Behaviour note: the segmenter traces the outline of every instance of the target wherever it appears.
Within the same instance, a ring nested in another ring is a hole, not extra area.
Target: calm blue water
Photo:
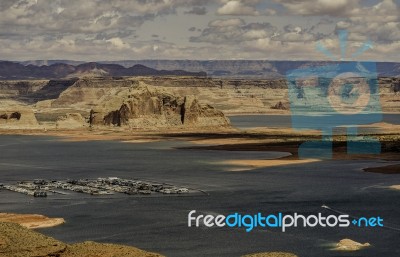
[[[214,162],[233,159],[274,158],[285,154],[279,153],[186,150],[178,150],[170,148],[185,144],[180,142],[166,142],[135,144],[102,141],[92,142],[62,142],[54,138],[23,136],[0,136],[0,179],[2,183],[24,179],[43,178],[72,178],[114,176],[156,180],[205,190],[209,195],[174,197],[123,197],[119,198],[89,197],[85,195],[69,199],[57,198],[38,199],[6,191],[0,191],[0,212],[36,213],[65,218],[68,223],[58,227],[40,230],[46,234],[67,242],[74,242],[86,240],[127,244],[171,256],[207,256],[228,257],[263,251],[288,251],[306,257],[363,256],[375,257],[379,256],[400,257],[400,233],[392,230],[351,228],[345,229],[293,229],[285,233],[275,230],[266,231],[261,229],[248,233],[241,229],[187,228],[187,213],[194,209],[199,212],[228,214],[234,212],[256,213],[297,212],[307,214],[322,213],[331,214],[320,206],[324,204],[356,216],[367,215],[379,215],[394,226],[400,227],[400,193],[381,187],[400,183],[400,176],[374,174],[361,171],[362,167],[384,165],[384,161],[376,160],[352,161],[326,161],[308,164],[261,168],[248,172],[228,172],[229,165],[218,165]],[[374,246],[361,252],[340,253],[329,251],[327,246],[344,238],[349,238],[361,242],[369,242]]]

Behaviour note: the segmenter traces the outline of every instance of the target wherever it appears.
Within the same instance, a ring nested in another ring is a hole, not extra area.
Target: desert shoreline
[[[48,228],[57,226],[61,225],[65,223],[65,220],[62,218],[50,218],[43,215],[37,214],[24,214],[4,213],[0,213],[0,222],[9,222],[19,224],[24,227],[31,229]]]
[[[290,154],[284,157],[271,160],[232,160],[224,164],[233,164],[238,167],[238,171],[277,165],[288,165],[296,163],[313,162],[319,160],[302,160],[298,158],[297,151],[300,144],[306,141],[313,140],[317,140],[321,137],[312,131],[302,133],[296,132],[290,129],[268,128],[267,129],[242,131],[231,127],[227,127],[219,130],[199,129],[193,130],[186,128],[170,130],[166,129],[158,130],[130,130],[107,128],[109,129],[96,129],[90,130],[86,129],[72,130],[41,130],[43,129],[29,130],[24,129],[18,130],[0,130],[0,135],[47,136],[54,137],[61,141],[70,142],[99,141],[116,141],[126,143],[147,143],[165,141],[180,141],[189,143],[192,145],[177,148],[183,150],[188,150],[192,149],[201,150],[242,151],[264,151],[285,152]],[[400,144],[400,134],[393,131],[386,132],[388,133],[373,135],[381,141],[382,147],[382,153],[378,155],[369,154],[363,155],[347,155],[346,150],[346,136],[338,136],[334,137],[333,159],[340,160],[358,160],[377,159],[388,161],[388,164],[378,168],[365,167],[363,171],[386,174],[395,174],[400,173],[397,169],[399,167],[397,161],[400,161],[400,156],[397,150]]]

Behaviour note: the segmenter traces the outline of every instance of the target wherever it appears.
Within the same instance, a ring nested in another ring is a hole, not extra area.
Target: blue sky
[[[400,0],[316,0],[312,1],[286,0],[202,0],[85,0],[2,0],[0,4],[0,59],[17,60],[48,59],[68,59],[88,61],[134,59],[258,59],[281,60],[327,60],[328,58],[316,50],[317,41],[326,46],[335,56],[339,56],[337,30],[347,29],[348,33],[348,50],[345,60],[366,41],[372,41],[372,47],[357,59],[362,60],[391,61],[400,61]]]

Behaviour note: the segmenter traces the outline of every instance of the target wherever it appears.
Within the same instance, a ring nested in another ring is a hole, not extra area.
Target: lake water
[[[233,126],[237,127],[241,129],[246,129],[258,127],[292,127],[292,115],[240,115],[238,116],[230,116],[229,118]],[[383,114],[382,121],[387,123],[400,125],[400,114]],[[320,126],[322,122],[325,123],[329,122],[329,115],[323,117],[327,119],[322,119],[314,123],[309,124],[310,127],[316,127]],[[369,122],[362,122],[363,119],[360,119],[361,125]],[[304,120],[310,120],[309,117],[304,117]],[[365,115],[365,120],[368,120],[368,115]]]
[[[74,198],[50,197],[46,199],[34,198],[4,190],[0,192],[0,212],[38,213],[54,217],[64,217],[68,223],[58,227],[40,230],[41,232],[67,242],[75,242],[87,240],[126,244],[172,256],[204,256],[231,257],[249,253],[267,251],[289,251],[305,257],[364,256],[400,257],[400,232],[386,229],[337,228],[333,229],[312,228],[300,229],[290,229],[284,233],[277,230],[256,229],[248,234],[243,229],[187,228],[187,215],[190,210],[206,213],[229,214],[233,212],[256,213],[298,212],[303,214],[330,213],[320,206],[324,204],[355,216],[382,216],[387,224],[400,229],[400,192],[388,190],[383,187],[400,183],[400,176],[364,173],[362,167],[385,165],[385,161],[375,160],[351,161],[326,161],[297,165],[261,168],[246,172],[228,172],[229,166],[216,164],[216,162],[233,159],[276,158],[285,153],[179,150],[172,148],[188,144],[180,142],[162,142],[135,144],[105,141],[85,142],[63,142],[55,138],[34,136],[0,136],[0,174],[1,184],[23,179],[46,178],[58,179],[113,176],[154,180],[205,190],[208,194],[189,196],[129,197],[94,197],[83,195]],[[344,253],[329,251],[327,246],[344,238],[349,238],[361,242],[369,242],[374,246],[360,252]]]

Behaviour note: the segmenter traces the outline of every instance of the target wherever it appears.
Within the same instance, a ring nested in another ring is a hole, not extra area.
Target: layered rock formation
[[[33,110],[28,107],[18,106],[11,106],[7,108],[0,108],[0,128],[8,128],[12,129],[27,128],[37,127],[38,123],[34,114]]]
[[[186,90],[185,88],[160,85],[150,85],[137,78],[83,78],[85,79],[34,83],[32,85],[27,82],[13,82],[8,85],[4,84],[2,88],[7,88],[7,98],[10,103],[0,105],[0,128],[21,128],[25,129],[38,128],[38,118],[43,128],[76,129],[91,126],[112,126],[144,129],[171,128],[184,127],[207,128],[224,127],[229,126],[229,122],[222,112],[210,105],[208,101],[201,101],[193,95],[199,90]],[[18,93],[19,85],[24,85],[28,92]],[[196,82],[196,78],[185,78],[184,82],[191,83]],[[42,99],[33,105],[27,105],[35,99]],[[57,94],[50,94],[52,88],[57,91]],[[52,100],[45,97],[54,97]],[[45,98],[39,98],[44,94]]]
[[[189,127],[224,127],[229,125],[229,122],[222,112],[217,110],[209,105],[201,105],[194,96],[176,96],[167,92],[145,84],[140,82],[138,85],[118,92],[117,95],[104,97],[97,108],[93,108],[90,113],[89,121],[92,127],[98,125],[119,126],[128,126],[132,128],[149,128],[172,127],[182,126]]]
[[[96,126],[105,125],[147,129],[163,127],[218,127],[227,125],[227,121],[217,109],[222,111],[226,114],[257,113],[289,113],[288,88],[285,79],[219,79],[192,77],[177,77],[173,76],[159,77],[111,77],[45,81],[0,81],[0,128],[11,129],[20,128],[27,129],[36,128],[38,121],[43,128],[77,129],[91,125]],[[379,78],[380,101],[384,112],[400,112],[400,78],[392,77]],[[317,99],[314,95],[308,96],[304,94],[303,98]]]
[[[272,109],[283,110],[288,110],[290,109],[290,105],[289,103],[285,103],[281,101],[279,101],[279,102],[271,107]]]
[[[166,88],[169,93],[178,96],[196,95],[199,102],[203,104],[208,104],[222,111],[226,114],[245,113],[256,113],[279,112],[285,111],[280,108],[285,106],[275,106],[279,108],[274,109],[275,105],[280,101],[284,104],[288,102],[288,89],[285,79],[231,79],[196,77],[157,76],[153,77],[84,78],[86,79],[39,81],[34,80],[26,81],[0,81],[0,108],[6,99],[18,100],[27,104],[35,103],[36,112],[43,113],[61,112],[62,115],[79,111],[89,111],[93,106],[97,106],[100,99],[107,94],[117,94],[119,89],[128,88],[136,85],[138,81],[159,88]],[[379,81],[379,86],[383,112],[399,112],[400,78],[392,77],[381,77]]]
[[[87,126],[85,118],[79,113],[67,113],[66,115],[60,116],[58,118],[56,122],[56,127],[62,129],[78,129],[84,127],[86,124]]]

